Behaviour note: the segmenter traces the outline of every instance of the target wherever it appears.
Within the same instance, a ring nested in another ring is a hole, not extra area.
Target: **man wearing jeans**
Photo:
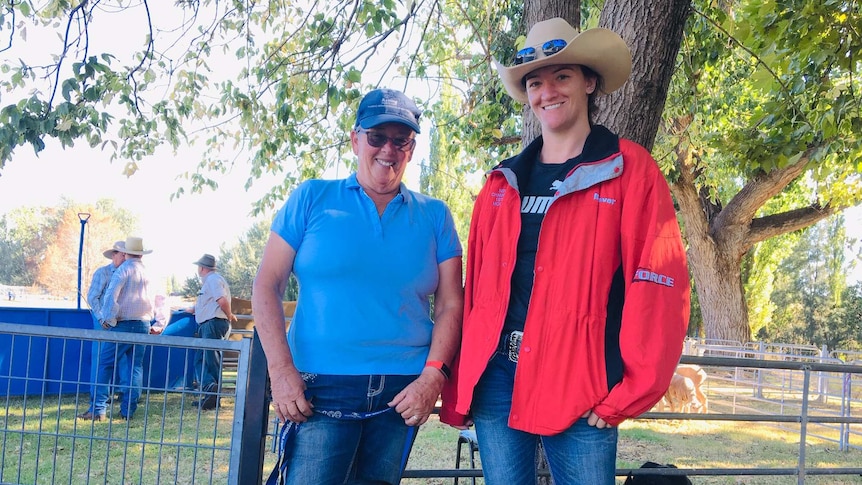
[[[202,285],[193,310],[198,327],[196,337],[208,339],[227,339],[230,331],[230,323],[238,321],[236,317],[231,310],[231,294],[227,283],[223,277],[216,272],[216,264],[214,256],[205,253],[199,260],[194,263],[198,266],[198,275],[201,279]],[[218,387],[221,371],[221,351],[213,350],[197,350],[195,360],[195,372],[197,381],[203,394],[200,400],[193,403],[202,410],[214,409],[218,404]]]
[[[99,319],[106,295],[106,291],[109,283],[114,272],[125,260],[125,255],[122,251],[125,247],[125,241],[117,241],[111,248],[104,251],[103,255],[111,261],[111,262],[99,268],[94,272],[89,290],[87,294],[87,301],[90,307],[94,323],[94,330],[103,330],[100,320]],[[91,365],[91,398],[95,395],[98,369],[99,341],[92,342]]]
[[[151,253],[151,250],[145,250],[142,239],[138,237],[128,237],[121,252],[125,255],[125,261],[114,272],[106,290],[98,320],[104,329],[115,332],[148,334],[153,316],[153,305],[149,293],[149,282],[142,260],[142,255]],[[137,407],[143,379],[143,363],[145,347],[141,345],[113,342],[103,342],[99,349],[96,393],[92,398],[89,410],[77,417],[81,419],[99,421],[105,419],[109,394],[109,385],[113,378],[116,368],[119,368],[120,382],[130,383],[128,388],[123,389],[123,398],[120,404],[120,418],[131,419]],[[128,364],[124,364],[122,358],[126,358]]]

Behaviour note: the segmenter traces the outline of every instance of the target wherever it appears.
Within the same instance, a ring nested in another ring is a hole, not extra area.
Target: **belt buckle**
[[[508,341],[508,359],[512,362],[517,364],[523,335],[523,331],[513,331],[509,334]]]

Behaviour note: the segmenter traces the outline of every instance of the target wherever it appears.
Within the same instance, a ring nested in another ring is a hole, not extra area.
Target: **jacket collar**
[[[584,148],[576,167],[583,163],[598,161],[606,159],[619,152],[619,137],[602,125],[592,125],[591,130],[585,142]],[[503,161],[491,170],[508,169],[513,173],[517,181],[525,181],[530,173],[530,167],[537,161],[539,153],[543,145],[543,137],[539,136],[517,155]],[[519,183],[510,179],[511,184],[517,188]]]
[[[618,152],[619,150],[619,137],[602,125],[592,125],[591,130],[585,142],[584,148],[579,163],[595,161],[604,159]],[[526,165],[534,163],[543,145],[543,137],[539,136],[528,145],[522,152],[515,156],[507,159],[493,168],[495,169],[504,167],[509,168],[518,173],[521,165]]]

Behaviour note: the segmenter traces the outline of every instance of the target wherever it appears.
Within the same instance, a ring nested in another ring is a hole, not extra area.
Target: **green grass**
[[[132,420],[126,421],[118,418],[119,406],[115,404],[108,412],[114,418],[99,422],[78,420],[75,416],[87,410],[87,397],[50,398],[43,404],[33,397],[8,399],[5,413],[0,417],[4,431],[0,445],[0,482],[34,484],[71,483],[104,483],[112,484],[149,483],[225,483],[227,479],[233,412],[232,400],[223,398],[221,410],[199,412],[190,402],[197,397],[192,394],[158,393],[145,397]]]
[[[646,461],[674,464],[681,468],[796,468],[799,449],[798,432],[784,431],[764,423],[751,423],[691,421],[640,420],[626,422],[620,428],[617,466],[622,469],[637,468]],[[420,431],[408,464],[408,469],[452,469],[454,465],[458,431],[441,423],[433,417]],[[835,443],[810,438],[806,451],[806,467],[862,467],[862,450],[842,452]],[[721,476],[717,477],[697,476],[690,478],[694,484],[774,485],[797,484],[796,476]],[[862,484],[862,476],[831,475],[833,476],[807,476],[805,483],[820,485]],[[451,484],[453,479],[436,478],[432,479],[404,479],[401,484],[418,485],[430,484],[434,485]],[[461,468],[470,467],[465,447],[462,451]],[[462,478],[460,484],[470,484],[469,480]],[[483,480],[478,479],[476,484],[484,484]],[[856,438],[855,445],[862,446]]]
[[[625,422],[620,428],[620,443],[618,453],[618,468],[635,468],[647,460],[662,463],[671,463],[683,468],[797,468],[799,455],[799,432],[783,430],[764,423],[711,421],[642,421]],[[862,462],[862,451],[854,450],[843,452],[838,450],[837,444],[808,437],[806,451],[806,468],[859,467]],[[798,479],[792,476],[710,477],[700,476],[692,479],[695,484],[796,484]],[[834,475],[830,476],[807,477],[805,484],[862,484],[862,477]],[[666,438],[659,446],[652,446],[637,438],[638,433],[656,433]]]
[[[218,415],[213,411],[198,412],[191,404],[194,394],[162,393],[151,395],[142,403],[132,421],[113,420],[93,423],[74,419],[75,415],[86,410],[86,397],[47,398],[44,403],[32,398],[7,400],[5,413],[0,418],[4,431],[0,443],[0,482],[30,484],[70,483],[76,485],[89,483],[128,484],[222,484],[227,482],[233,415],[233,401],[224,397]],[[779,429],[766,423],[643,420],[624,423],[620,429],[618,468],[636,468],[646,461],[674,464],[683,468],[796,468],[798,458],[798,431]],[[420,430],[407,469],[454,469],[458,430],[444,425],[433,416]],[[862,450],[839,451],[836,444],[810,437],[806,451],[806,467],[862,467]],[[691,478],[694,484],[797,484],[797,477],[785,476],[713,477],[697,476]],[[806,484],[862,484],[862,477],[854,476],[807,477]],[[452,478],[404,479],[404,485],[433,485],[452,484]],[[265,479],[275,462],[275,453],[266,453],[263,471]],[[469,467],[468,450],[464,446],[461,459],[461,468]],[[862,447],[857,435],[850,442]],[[267,439],[265,449],[270,450],[271,439]]]

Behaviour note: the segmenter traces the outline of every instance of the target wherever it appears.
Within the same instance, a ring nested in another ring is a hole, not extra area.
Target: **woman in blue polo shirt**
[[[398,483],[415,428],[428,420],[444,383],[459,341],[463,308],[461,248],[450,212],[443,202],[406,189],[401,180],[415,148],[420,110],[401,92],[380,88],[367,94],[359,105],[355,127],[350,134],[352,148],[358,159],[357,172],[342,180],[309,180],[298,187],[275,217],[253,289],[253,313],[268,362],[274,411],[294,434],[283,458],[285,466],[282,477],[287,484]],[[296,311],[285,339],[284,316],[281,301],[291,271],[301,284]],[[433,295],[433,319],[429,307]]]

